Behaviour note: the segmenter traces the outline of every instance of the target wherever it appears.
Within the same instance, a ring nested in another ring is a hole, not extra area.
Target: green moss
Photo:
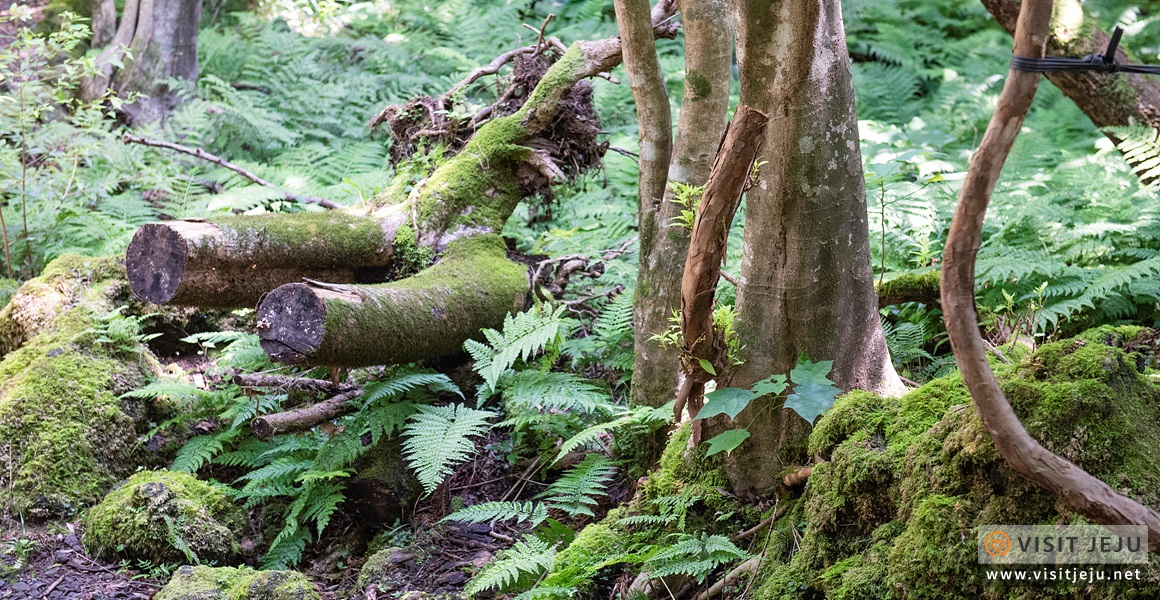
[[[14,333],[7,341],[19,341],[19,348],[6,354],[0,364],[0,463],[7,465],[0,477],[0,506],[32,519],[68,515],[99,498],[112,484],[130,474],[139,465],[156,464],[161,458],[142,447],[136,439],[150,427],[150,421],[163,418],[161,405],[136,399],[121,399],[119,395],[142,386],[157,366],[147,349],[130,341],[132,353],[92,343],[90,329],[98,325],[97,315],[126,300],[127,290],[123,268],[114,258],[93,259],[68,254],[49,264],[42,276],[25,283],[0,315],[0,328]]]
[[[603,568],[614,565],[630,556],[633,538],[624,531],[609,524],[607,518],[605,522],[590,524],[580,531],[573,542],[557,554],[552,570],[545,577],[541,585],[548,587],[566,587],[581,591],[591,589]]]
[[[502,238],[491,234],[469,236],[451,243],[439,262],[413,276],[400,281],[363,288],[361,305],[339,300],[328,300],[325,326],[328,333],[317,352],[318,356],[339,360],[336,364],[358,365],[379,364],[379,355],[366,353],[367,332],[374,332],[378,344],[391,348],[393,361],[402,362],[461,353],[463,340],[480,338],[479,322],[501,324],[508,313],[523,309],[528,291],[527,268],[508,259]]]
[[[396,265],[397,272],[396,279],[415,273],[430,265],[433,258],[433,252],[431,248],[420,245],[414,229],[407,225],[403,225],[398,228],[393,244],[394,258],[392,262]]]
[[[1038,524],[1082,522],[1050,493],[1038,488],[1006,466],[974,410],[960,376],[954,375],[930,383],[900,398],[880,398],[864,393],[847,394],[819,421],[810,438],[810,452],[828,461],[815,466],[797,513],[783,518],[776,527],[805,527],[794,554],[779,531],[766,557],[772,562],[759,576],[754,598],[1047,598],[1150,598],[1160,596],[1160,583],[1154,579],[1134,588],[1112,585],[1094,589],[1071,585],[1043,587],[989,583],[976,563],[975,526],[996,523]],[[1143,333],[1134,329],[1102,328],[1070,340],[1047,344],[1015,364],[996,369],[1001,385],[1027,430],[1048,448],[1086,468],[1090,473],[1147,505],[1160,507],[1160,392],[1138,369],[1135,358],[1101,342],[1121,345]]]
[[[264,251],[294,257],[295,262],[316,267],[362,265],[367,263],[368,258],[387,252],[388,244],[382,225],[377,219],[355,215],[340,211],[324,211],[307,211],[289,214],[244,215],[221,217],[211,220],[222,232],[222,236],[208,236],[203,239],[203,244],[223,244],[228,248],[251,247],[260,242]],[[328,243],[321,245],[313,242],[319,239],[326,239]]]
[[[917,301],[933,301],[938,299],[940,294],[940,273],[938,269],[918,273],[908,272],[875,286],[879,297],[894,302]]]
[[[164,588],[154,596],[154,600],[321,600],[319,595],[312,584],[300,573],[288,571],[256,571],[246,568],[192,566],[182,566]]]
[[[227,562],[237,559],[240,549],[233,532],[240,531],[244,523],[242,512],[234,506],[220,489],[187,473],[163,471],[141,471],[106,496],[104,500],[88,512],[83,543],[90,552],[98,556],[143,559],[159,563],[184,561]]]
[[[685,82],[687,87],[691,92],[691,100],[701,100],[708,97],[712,92],[712,84],[707,78],[700,73],[694,70],[687,71]]]

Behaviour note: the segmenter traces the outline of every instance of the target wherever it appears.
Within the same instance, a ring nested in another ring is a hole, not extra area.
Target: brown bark
[[[1093,72],[1063,72],[1045,74],[1048,79],[1081,109],[1097,127],[1124,126],[1132,123],[1160,127],[1160,80],[1153,76],[1137,74],[1104,74]],[[1089,54],[1102,54],[1108,48],[1109,36],[1099,26],[1078,0],[1059,0],[1055,3],[1046,50],[1048,56],[1080,58]],[[1014,34],[1020,10],[1020,0],[982,0],[983,5],[1009,34]],[[1120,62],[1138,62],[1122,44],[1116,53],[1116,60]]]
[[[668,180],[692,186],[703,186],[707,180],[726,125],[732,67],[733,38],[727,0],[680,0],[679,6],[685,43],[685,83],[667,176]],[[638,405],[660,406],[672,400],[677,387],[679,355],[678,348],[663,348],[651,338],[668,330],[670,317],[680,306],[680,280],[688,247],[689,231],[673,222],[683,208],[674,202],[671,189],[663,189],[664,201],[648,203],[641,201],[639,215],[639,266],[635,302],[635,360],[632,385],[633,401]]]
[[[803,353],[814,360],[834,360],[831,377],[842,389],[869,389],[895,395],[905,390],[890,361],[878,316],[872,278],[864,185],[850,69],[838,0],[790,0],[773,4],[759,0],[738,0],[736,17],[741,85],[741,102],[771,115],[759,161],[768,161],[761,166],[756,185],[748,192],[744,248],[735,327],[746,349],[730,385],[744,388],[773,373],[788,373]],[[777,472],[804,459],[804,443],[809,424],[788,410],[765,410],[774,399],[755,400],[738,419],[748,425],[753,436],[726,460],[726,470],[736,491],[763,493],[779,482]]]
[[[1055,493],[1073,510],[1096,523],[1147,525],[1150,551],[1160,552],[1160,514],[1122,495],[1074,464],[1044,448],[1027,433],[1002,391],[986,359],[984,343],[978,332],[974,292],[975,276],[974,269],[987,207],[1004,163],[1019,132],[1038,85],[1039,74],[1011,70],[981,145],[973,157],[951,225],[944,254],[942,273],[942,295],[945,320],[955,358],[982,422],[990,434],[998,452],[1013,469],[1033,482]],[[1015,31],[1015,55],[1031,58],[1042,58],[1048,37],[1052,0],[1024,0]]]
[[[258,333],[262,347],[274,361],[292,364],[340,366],[360,366],[400,363],[459,354],[466,339],[478,339],[482,328],[501,328],[506,314],[526,308],[531,288],[525,267],[506,259],[506,247],[497,234],[467,238],[452,245],[440,262],[414,276],[389,284],[344,286],[294,283],[284,285],[267,294],[258,307]]]
[[[727,248],[728,234],[750,177],[768,119],[766,115],[748,106],[740,105],[737,109],[719,149],[695,219],[681,283],[682,302],[681,327],[684,342],[682,368],[686,376],[686,385],[682,387],[675,406],[677,418],[687,402],[690,416],[695,417],[700,407],[705,383],[725,373],[729,366],[725,351],[726,341],[714,330],[713,313],[715,294]],[[714,372],[707,372],[700,364],[701,359],[711,364]]]

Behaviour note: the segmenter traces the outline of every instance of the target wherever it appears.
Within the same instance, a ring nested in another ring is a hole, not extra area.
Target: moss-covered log
[[[497,235],[472,236],[453,243],[439,262],[414,276],[388,284],[339,286],[307,284],[290,284],[279,287],[264,298],[258,310],[258,331],[263,349],[276,361],[293,364],[356,366],[396,363],[461,353],[463,341],[477,336],[482,328],[501,326],[506,314],[525,308],[530,288],[526,267],[508,260],[503,240]]]
[[[398,236],[402,218],[378,218],[331,211],[273,215],[228,217],[209,221],[177,221],[144,225],[135,235],[126,253],[126,265],[132,290],[140,297],[152,303],[217,307],[253,307],[261,295],[280,285],[306,278],[335,282],[379,282],[387,280],[393,272],[404,271],[412,258],[407,235]]]

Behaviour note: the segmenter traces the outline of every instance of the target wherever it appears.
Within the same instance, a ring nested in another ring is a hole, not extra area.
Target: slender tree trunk
[[[864,186],[852,81],[838,0],[788,0],[774,4],[760,0],[738,0],[736,16],[742,102],[770,115],[758,161],[764,161],[755,186],[748,193],[745,235],[736,327],[746,349],[730,385],[743,387],[774,373],[788,373],[803,353],[813,360],[834,360],[832,378],[842,389],[868,389],[890,394],[902,393],[902,385],[890,361],[877,312],[877,301],[872,280]],[[802,458],[808,423],[788,410],[766,410],[770,401],[755,402],[738,418],[751,432],[753,437],[730,456],[725,467],[736,491],[764,491],[776,483],[783,466]]]
[[[667,328],[668,307],[673,284],[679,281],[679,273],[652,273],[656,268],[651,255],[658,237],[665,232],[664,224],[657,225],[657,216],[665,194],[668,166],[672,151],[672,124],[669,100],[655,47],[648,0],[615,0],[614,5],[623,48],[624,62],[637,109],[639,138],[638,220],[640,235],[640,266],[634,300],[635,352],[633,395],[636,403],[654,406],[667,402],[674,393],[676,385],[676,353],[661,348],[651,337]]]
[[[641,200],[639,215],[640,239],[640,261],[636,294],[636,328],[633,398],[638,405],[658,406],[672,400],[677,388],[678,372],[678,350],[661,348],[651,337],[667,330],[672,313],[680,307],[680,283],[689,241],[689,232],[671,223],[683,208],[672,201],[673,193],[665,188],[665,176],[656,174],[664,166],[654,161],[650,164],[648,182],[645,177],[646,165],[642,159]],[[686,48],[685,83],[671,159],[667,166],[667,180],[693,186],[705,185],[726,124],[732,66],[733,36],[727,0],[681,0],[679,4]],[[664,98],[664,111],[668,109],[667,94]],[[645,125],[642,115],[642,133]]]

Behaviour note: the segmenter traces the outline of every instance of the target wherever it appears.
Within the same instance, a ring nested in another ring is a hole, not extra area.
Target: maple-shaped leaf
[[[727,414],[731,419],[735,419],[739,413],[743,411],[753,399],[759,397],[756,393],[750,390],[739,388],[721,388],[705,395],[705,403],[698,413],[694,420],[699,419],[704,419],[721,414]]]
[[[751,436],[750,432],[746,429],[735,429],[726,431],[708,440],[709,446],[706,456],[711,456],[723,451],[729,454]]]

